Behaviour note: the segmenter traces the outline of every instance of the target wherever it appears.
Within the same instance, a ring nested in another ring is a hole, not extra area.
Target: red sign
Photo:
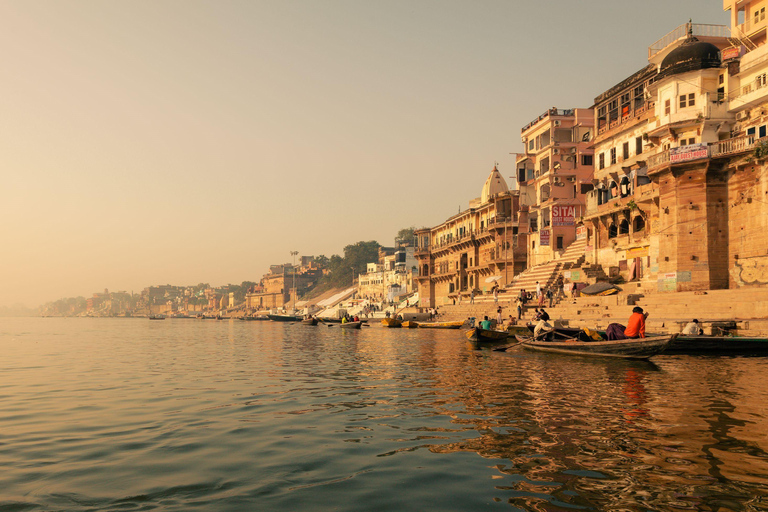
[[[552,206],[552,227],[565,226],[574,226],[574,219],[576,215],[576,206],[572,205],[567,205],[563,206]]]
[[[541,229],[539,237],[541,247],[542,246],[549,246],[550,244],[550,230],[548,229]]]
[[[733,47],[725,48],[721,50],[721,59],[722,61],[738,58],[741,56],[741,51],[742,47],[741,46],[737,47]]]
[[[586,226],[582,225],[576,228],[576,240],[581,240],[586,238],[587,236],[587,230]]]
[[[698,143],[669,149],[669,159],[671,163],[677,163],[707,158],[709,157],[709,151],[707,143]]]

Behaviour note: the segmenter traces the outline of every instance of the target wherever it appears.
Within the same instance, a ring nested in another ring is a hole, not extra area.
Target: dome
[[[496,167],[495,166],[484,184],[481,195],[481,202],[483,203],[488,202],[491,197],[508,191],[508,186]]]
[[[690,71],[713,68],[719,68],[721,64],[720,51],[716,46],[710,43],[700,41],[696,38],[691,36],[684,41],[681,45],[670,52],[663,60],[660,67],[660,75],[670,75],[682,73]]]

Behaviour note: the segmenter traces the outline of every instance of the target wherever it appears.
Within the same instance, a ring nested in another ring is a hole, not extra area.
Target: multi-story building
[[[425,308],[449,303],[457,299],[460,293],[465,297],[473,290],[477,293],[490,290],[492,282],[496,281],[503,286],[526,267],[526,239],[524,234],[519,234],[519,193],[510,189],[495,166],[482,188],[481,197],[471,201],[468,209],[453,216],[437,226],[415,231],[417,243],[414,255],[418,262],[418,281],[420,305]]]
[[[255,287],[253,291],[246,293],[246,308],[250,310],[282,308],[291,306],[298,300],[298,296],[302,295],[315,285],[322,275],[322,270],[317,267],[313,260],[302,257],[301,261],[305,263],[301,267],[288,264],[270,266],[270,271],[262,277],[260,285]]]
[[[726,92],[736,68],[731,64],[722,64],[720,50],[732,45],[728,27],[687,23],[674,30],[649,48],[649,65],[596,98],[594,107],[598,132],[595,142],[595,190],[589,193],[586,220],[588,242],[587,257],[614,275],[621,274],[626,280],[643,279],[657,282],[659,291],[680,291],[728,287],[730,270],[728,245],[733,228],[729,221],[731,197],[727,167],[729,148],[743,143],[734,139],[734,115],[730,110]]]
[[[527,264],[533,266],[552,260],[576,239],[576,220],[585,214],[585,183],[590,189],[593,169],[593,152],[591,145],[594,123],[594,117],[591,109],[573,109],[567,110],[551,108],[522,128],[523,153],[518,154],[516,165],[521,207],[520,218],[520,229],[527,234]]]
[[[366,273],[360,275],[358,279],[358,296],[371,298],[392,300],[396,296],[410,293],[414,291],[414,284],[413,275],[418,263],[414,255],[414,248],[410,243],[398,241],[395,249],[379,248],[379,262],[367,264]]]

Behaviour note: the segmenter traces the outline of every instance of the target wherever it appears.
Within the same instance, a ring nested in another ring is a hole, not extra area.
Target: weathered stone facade
[[[463,300],[468,300],[471,292],[479,293],[491,291],[492,283],[489,279],[494,277],[502,287],[526,267],[526,237],[518,233],[519,223],[519,192],[510,190],[495,167],[485,184],[481,197],[470,203],[470,208],[448,219],[436,227],[416,231],[417,245],[414,254],[418,261],[419,269],[418,281],[421,307],[433,307],[458,301],[460,293]]]

